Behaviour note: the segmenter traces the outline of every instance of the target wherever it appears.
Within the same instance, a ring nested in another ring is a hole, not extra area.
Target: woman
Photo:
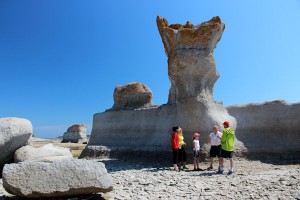
[[[173,152],[173,163],[174,169],[175,171],[179,171],[178,166],[178,161],[179,145],[179,138],[178,131],[179,127],[173,127],[172,131],[173,131],[171,135],[171,145]]]
[[[185,169],[189,169],[186,166],[186,153],[185,149],[186,143],[184,142],[184,138],[183,133],[181,128],[179,126],[178,130],[179,142],[179,171],[181,167],[182,164],[184,170]]]

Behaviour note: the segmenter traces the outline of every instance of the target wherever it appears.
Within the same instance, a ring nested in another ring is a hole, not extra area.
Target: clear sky
[[[218,15],[226,26],[224,33],[214,52],[217,68],[221,75],[215,86],[214,94],[216,101],[221,101],[226,105],[282,99],[292,102],[300,102],[299,82],[300,68],[300,0],[234,0],[218,1],[208,0],[204,1],[194,0],[177,1],[147,0],[92,0],[86,1],[68,0],[0,0],[0,117],[20,117],[32,120],[35,136],[47,138],[62,136],[67,127],[76,123],[83,123],[89,126],[88,135],[91,129],[93,114],[111,108],[113,104],[113,91],[115,86],[135,82],[145,83],[152,91],[155,104],[162,104],[167,102],[170,85],[167,73],[167,59],[161,39],[156,26],[156,16],[159,15],[168,19],[169,23],[184,23],[188,20],[194,24],[202,23]]]

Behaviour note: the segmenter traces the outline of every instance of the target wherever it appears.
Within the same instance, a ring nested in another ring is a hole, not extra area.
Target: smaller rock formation
[[[74,125],[73,125],[66,130],[68,131],[64,133],[62,143],[68,142],[77,143],[81,143],[85,144],[87,143],[87,139],[86,134],[87,125],[81,124],[76,124]]]
[[[28,141],[32,134],[32,125],[30,121],[26,119],[16,118],[0,118],[0,172],[1,172],[4,165],[4,164],[8,163],[13,162],[14,152],[21,147],[27,145]]]
[[[114,104],[111,110],[113,111],[124,110],[130,110],[134,109],[145,108],[153,106],[152,99],[152,91],[145,85],[140,83],[135,82],[128,84],[124,85],[116,86],[114,90]]]
[[[73,160],[65,160],[52,163],[34,162],[23,162],[15,164],[5,164],[3,171],[3,185],[6,191],[12,194],[23,197],[30,198],[62,197],[69,196],[83,195],[95,193],[113,191],[111,175],[108,174],[104,164],[97,161],[81,160]]]
[[[14,157],[14,161],[15,163],[27,161],[42,162],[49,162],[49,163],[65,159],[72,159],[73,157],[70,149],[68,148],[53,146],[53,144],[47,144],[43,146],[38,148],[37,148],[30,146],[26,146],[22,147],[15,152]]]

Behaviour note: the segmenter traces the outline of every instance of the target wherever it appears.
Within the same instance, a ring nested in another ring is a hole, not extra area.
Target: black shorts
[[[217,156],[219,158],[221,154],[221,145],[217,146],[211,146],[210,153],[210,157],[214,158],[215,157]]]
[[[194,149],[193,154],[194,159],[195,158],[199,158],[200,156],[200,151],[197,151],[197,155],[196,156],[196,151]]]
[[[233,156],[233,151],[227,151],[222,149],[221,152],[221,157],[224,158],[232,158]]]

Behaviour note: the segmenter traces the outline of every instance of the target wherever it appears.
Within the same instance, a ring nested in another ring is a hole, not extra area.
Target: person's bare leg
[[[214,158],[212,157],[210,157],[210,167],[213,167]]]
[[[220,157],[219,160],[219,166],[222,168],[224,168],[224,164],[223,166],[224,162],[224,161],[222,157]]]
[[[221,165],[220,166],[220,161],[221,157],[218,157],[218,161],[219,165],[218,169],[220,169]]]
[[[178,171],[178,167],[177,164],[173,164],[175,172],[176,171]]]
[[[230,160],[230,170],[233,171],[234,162],[233,164],[233,158],[228,159]]]
[[[219,173],[221,173],[222,174],[224,170],[224,162],[223,157],[220,157],[219,162],[219,167],[220,165],[218,172]]]

